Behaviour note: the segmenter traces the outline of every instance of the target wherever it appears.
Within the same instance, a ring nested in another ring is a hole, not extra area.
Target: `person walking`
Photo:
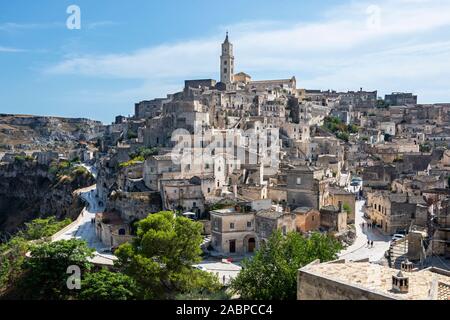
[[[367,247],[371,246],[370,245],[370,240],[368,240],[367,243]]]
[[[373,239],[371,242],[371,246],[373,249]]]

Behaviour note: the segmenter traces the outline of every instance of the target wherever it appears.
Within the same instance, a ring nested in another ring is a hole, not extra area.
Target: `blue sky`
[[[220,46],[227,29],[235,46],[236,71],[245,71],[255,79],[297,77],[298,87],[321,89],[356,90],[362,87],[368,90],[379,90],[380,95],[393,91],[412,91],[419,94],[419,103],[450,102],[450,0],[313,1],[289,0],[278,1],[244,0],[212,1],[208,0],[162,1],[135,0],[129,1],[79,0],[66,1],[42,0],[35,1],[23,0],[9,1],[1,0],[0,8],[0,112],[85,117],[111,122],[117,114],[132,115],[135,102],[162,96],[182,89],[183,79],[218,78]],[[70,30],[66,28],[67,7],[74,4],[81,8],[81,30]]]

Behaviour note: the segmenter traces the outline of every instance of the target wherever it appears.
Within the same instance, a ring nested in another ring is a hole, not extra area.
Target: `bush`
[[[132,158],[142,157],[145,159],[146,159],[151,156],[156,155],[158,154],[159,150],[158,148],[154,148],[140,147],[134,152],[129,154],[130,158],[134,159]]]
[[[54,217],[43,219],[36,219],[28,223],[25,223],[26,229],[18,234],[28,240],[35,240],[51,236],[68,225],[72,222],[70,218],[64,219],[66,220],[59,221]]]
[[[120,168],[124,168],[137,164],[138,162],[142,162],[146,160],[145,159],[143,156],[137,156],[131,160],[124,162],[120,163],[119,166]]]

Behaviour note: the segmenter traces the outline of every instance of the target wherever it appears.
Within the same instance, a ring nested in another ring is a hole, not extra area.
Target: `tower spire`
[[[229,34],[227,29],[226,33],[226,37],[224,42],[222,45],[222,54],[220,58],[221,64],[220,62],[221,70],[221,82],[228,84],[230,84],[233,82],[234,66],[233,46],[229,41]]]

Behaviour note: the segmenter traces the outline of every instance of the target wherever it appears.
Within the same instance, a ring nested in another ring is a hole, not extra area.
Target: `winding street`
[[[89,260],[93,263],[100,265],[113,265],[114,260],[118,259],[111,253],[109,252],[110,248],[105,246],[96,235],[95,228],[95,224],[91,222],[95,217],[96,213],[103,212],[104,208],[99,205],[96,196],[97,192],[96,185],[83,189],[77,191],[86,203],[86,207],[82,211],[78,219],[72,223],[70,228],[69,228],[63,233],[52,239],[53,242],[62,240],[77,239],[85,240],[90,248],[95,249],[94,257]],[[93,168],[88,166],[84,165],[94,176]]]
[[[340,252],[339,257],[340,258],[348,260],[357,260],[369,258],[370,262],[378,261],[383,258],[384,254],[389,248],[391,237],[388,235],[383,235],[377,228],[371,229],[367,228],[367,221],[364,217],[363,207],[365,203],[364,199],[356,202],[355,209],[355,220],[356,238],[354,243]],[[367,241],[373,241],[374,243],[373,247],[367,246]],[[361,224],[364,222],[365,226],[363,229]]]

